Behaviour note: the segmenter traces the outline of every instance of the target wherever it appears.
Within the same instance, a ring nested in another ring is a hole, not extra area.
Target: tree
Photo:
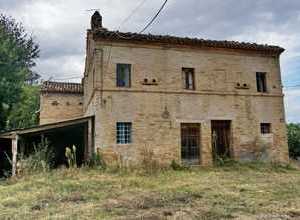
[[[19,102],[13,105],[7,119],[7,127],[8,129],[30,127],[36,125],[38,122],[38,112],[37,112],[39,108],[39,95],[40,87],[36,85],[27,85],[23,86],[22,91]]]
[[[21,99],[26,77],[32,73],[31,68],[36,65],[34,59],[38,57],[39,53],[39,46],[34,41],[32,36],[27,34],[22,24],[17,22],[13,19],[2,14],[0,14],[0,131],[5,129],[9,115],[14,107]]]
[[[288,141],[289,151],[290,157],[295,158],[300,157],[300,124],[291,123],[287,125],[288,135]]]

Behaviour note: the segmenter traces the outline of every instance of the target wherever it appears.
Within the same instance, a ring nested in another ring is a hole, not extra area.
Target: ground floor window
[[[117,122],[116,127],[116,132],[117,130],[116,136],[117,144],[127,144],[131,143],[132,125],[132,123],[130,122]]]

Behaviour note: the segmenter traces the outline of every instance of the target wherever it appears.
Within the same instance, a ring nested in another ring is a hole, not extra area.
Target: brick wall
[[[181,151],[180,124],[185,122],[200,123],[201,127],[201,164],[208,165],[212,163],[211,136],[211,120],[231,120],[232,149],[234,159],[247,160],[255,159],[263,150],[269,160],[288,161],[288,155],[282,88],[280,75],[279,58],[275,56],[266,55],[258,53],[233,50],[163,47],[147,45],[136,45],[124,43],[113,43],[111,47],[104,42],[97,41],[93,49],[97,49],[93,62],[93,67],[86,71],[85,86],[90,86],[91,81],[86,79],[93,77],[93,90],[89,92],[92,96],[87,103],[85,93],[85,115],[95,115],[95,147],[100,149],[108,155],[119,155],[127,161],[134,163],[141,161],[142,154],[144,147],[152,149],[156,158],[162,163],[169,163],[173,160],[181,161]],[[132,65],[131,82],[131,88],[116,88],[116,63],[128,63]],[[131,144],[116,144],[116,122],[132,122],[133,132]],[[181,67],[195,68],[196,91],[183,90]],[[267,93],[258,93],[256,89],[256,72],[267,72]],[[264,135],[260,133],[260,126],[261,122],[272,123],[272,134]],[[144,78],[157,79],[158,85],[142,85]],[[246,84],[248,89],[240,89],[236,87],[237,83]],[[169,113],[169,117],[165,119],[162,115],[166,108]]]
[[[40,103],[41,107],[40,112],[40,124],[45,124],[57,122],[77,118],[83,116],[83,95],[81,94],[59,93],[42,93],[40,97]]]

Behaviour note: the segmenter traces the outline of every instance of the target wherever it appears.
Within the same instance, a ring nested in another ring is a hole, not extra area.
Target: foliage
[[[3,176],[0,176],[0,181],[1,179],[1,177],[7,178],[11,176],[12,174],[12,170],[10,169],[6,170],[8,169],[4,169],[3,172]],[[7,154],[8,153],[4,151],[4,153],[6,161],[9,165],[11,168],[13,165],[12,158],[9,158],[11,157]]]
[[[76,168],[77,166],[76,150],[76,146],[74,144],[72,148],[66,147],[65,152],[65,156],[66,156],[69,168]]]
[[[215,165],[218,166],[226,166],[231,165],[237,163],[238,163],[238,162],[228,157],[221,157],[217,155],[216,156],[214,162]]]
[[[17,166],[17,171],[18,173],[22,173],[43,172],[49,171],[51,167],[52,168],[53,164],[53,160],[55,155],[47,139],[46,138],[42,138],[41,142],[37,144],[33,144],[34,150],[28,157],[24,157],[24,155],[21,155]]]
[[[7,118],[14,104],[20,102],[22,89],[25,83],[24,81],[29,74],[32,73],[31,67],[35,65],[34,59],[38,57],[39,51],[39,46],[34,41],[33,37],[27,34],[22,24],[17,22],[13,19],[4,15],[0,14],[0,131],[5,129]]]
[[[185,166],[178,163],[174,160],[172,160],[170,167],[174,170],[178,170],[176,171],[183,170],[187,170],[190,168],[187,166]]]
[[[141,155],[142,157],[141,165],[141,169],[142,167],[144,171],[149,174],[158,173],[156,172],[162,169],[160,168],[162,168],[158,162],[154,157],[155,156],[153,150],[150,148],[146,146],[142,149]]]
[[[300,157],[300,124],[297,124],[291,123],[287,125],[288,137],[288,141],[289,151],[290,157],[295,158]]]
[[[88,167],[99,168],[105,169],[106,168],[106,164],[104,160],[103,159],[102,154],[99,152],[95,153],[93,153],[91,157],[87,162],[86,164]]]
[[[39,86],[31,85],[26,85],[22,87],[21,100],[17,103],[13,105],[11,110],[8,116],[7,127],[9,129],[21,128],[34,126],[34,125],[38,124],[38,116],[37,112],[39,109]]]

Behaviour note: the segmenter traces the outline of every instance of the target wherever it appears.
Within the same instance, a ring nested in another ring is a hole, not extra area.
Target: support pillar
[[[86,154],[85,156],[86,158],[84,159],[88,159],[92,156],[94,149],[93,144],[94,146],[93,129],[93,122],[92,120],[88,120],[86,131],[85,134],[86,132],[85,145],[86,149],[85,150]]]
[[[15,176],[16,175],[17,167],[17,159],[18,143],[18,135],[14,135],[16,136],[12,139],[12,176]]]
[[[211,136],[211,122],[207,120],[208,121],[204,121],[201,125],[201,142],[202,140],[201,147],[201,165],[205,166],[209,166],[213,165],[212,149]]]

